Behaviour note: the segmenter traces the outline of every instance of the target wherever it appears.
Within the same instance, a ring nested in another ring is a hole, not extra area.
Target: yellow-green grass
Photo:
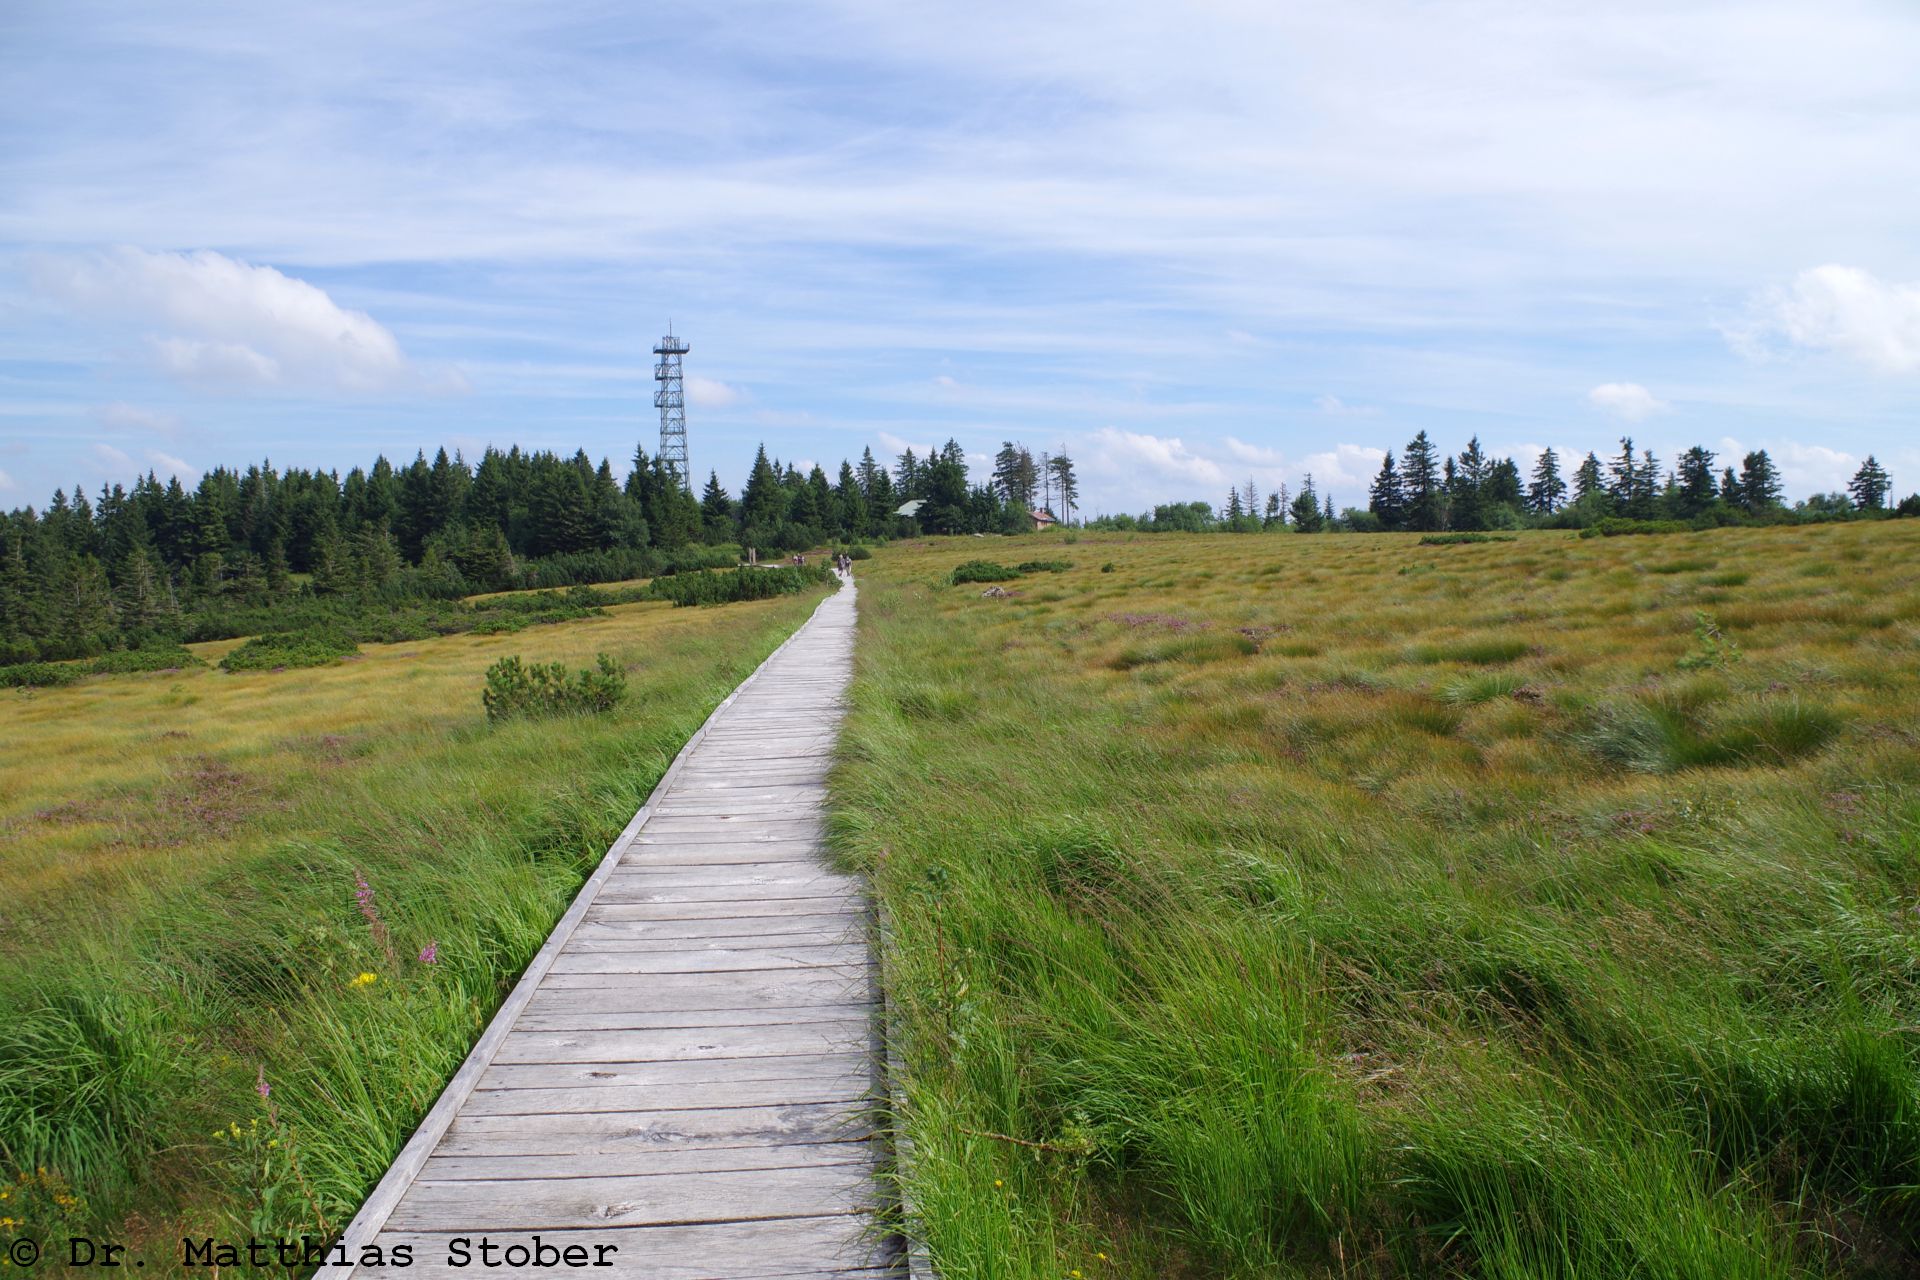
[[[0,697],[0,1165],[30,1175],[0,1212],[44,1233],[76,1227],[136,1243],[152,1274],[178,1267],[180,1232],[281,1234],[339,1229],[389,1161],[590,869],[699,722],[819,601],[813,593],[716,609],[616,605],[606,616],[495,636],[463,635],[364,648],[360,657],[322,668],[237,674],[207,668],[108,678]],[[615,714],[488,726],[480,700],[485,669],[504,654],[587,667],[604,651],[626,668],[630,698]],[[356,872],[371,886],[378,927],[357,906]],[[195,646],[211,663],[238,641]]]
[[[885,549],[863,567],[854,703],[833,785],[835,842],[873,880],[893,922],[887,974],[906,1032],[903,1125],[914,1141],[907,1198],[945,1276],[1896,1276],[1920,1266],[1920,521],[1590,540],[1543,532],[1500,543],[1431,547],[1400,536],[1091,535],[924,541]],[[1073,568],[983,587],[946,585],[956,564],[1066,558]]]

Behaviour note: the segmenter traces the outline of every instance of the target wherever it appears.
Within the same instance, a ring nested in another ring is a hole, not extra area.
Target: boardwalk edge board
[[[651,818],[656,798],[664,796],[692,753],[704,742],[710,728],[787,648],[806,631],[837,592],[822,599],[809,616],[715,707],[707,718],[681,748],[644,803],[609,848],[433,1105],[340,1237],[333,1255],[347,1260],[318,1268],[312,1280],[348,1280],[358,1268],[358,1248],[373,1242],[450,1127],[461,1106],[473,1092],[538,987],[611,876],[616,866]]]

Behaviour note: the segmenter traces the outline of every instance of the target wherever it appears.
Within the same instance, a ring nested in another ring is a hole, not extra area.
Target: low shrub
[[[716,605],[794,594],[813,586],[824,586],[836,579],[832,571],[823,565],[740,568],[722,573],[702,570],[654,580],[640,594],[640,599],[668,601],[677,607]]]
[[[1441,546],[1498,542],[1516,542],[1517,538],[1510,535],[1498,535],[1480,532],[1457,532],[1424,535],[1419,540],[1419,545]]]
[[[322,666],[358,653],[358,645],[352,638],[338,631],[313,629],[262,635],[249,640],[228,654],[219,664],[222,669],[230,672]]]
[[[120,651],[103,655],[85,664],[83,669],[90,674],[120,674],[172,670],[204,666],[204,661],[182,646],[175,644]]]
[[[1020,571],[991,561],[973,560],[964,563],[954,568],[949,575],[949,584],[956,585],[971,583],[987,583],[1011,580],[1020,576]]]
[[[1026,574],[1044,572],[1064,572],[1073,568],[1070,562],[1055,560],[1044,561],[1036,560],[1024,562],[1015,567],[1018,574]]]
[[[626,698],[626,675],[607,654],[598,654],[595,667],[570,674],[564,663],[526,664],[516,655],[501,659],[488,669],[482,699],[489,721],[495,722],[511,718],[600,713],[610,711]]]
[[[65,664],[42,662],[31,662],[0,667],[0,687],[24,688],[55,687],[71,684],[78,680],[83,673],[79,667]]]
[[[1607,517],[1580,531],[1581,538],[1682,533],[1695,531],[1695,525],[1689,521],[1673,520],[1643,520],[1620,517]]]

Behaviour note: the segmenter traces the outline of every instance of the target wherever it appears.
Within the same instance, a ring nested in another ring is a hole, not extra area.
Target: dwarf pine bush
[[[490,722],[519,717],[533,717],[608,712],[624,700],[627,690],[626,675],[608,654],[597,654],[595,667],[570,674],[564,663],[525,663],[517,656],[504,657],[487,670],[483,702]]]

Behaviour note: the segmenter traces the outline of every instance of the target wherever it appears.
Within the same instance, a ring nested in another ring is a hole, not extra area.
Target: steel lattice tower
[[[672,334],[670,325],[668,334],[660,339],[653,350],[656,357],[655,378],[661,385],[654,397],[654,404],[660,411],[661,426],[658,459],[676,469],[684,488],[691,492],[691,476],[688,459],[681,357],[691,349],[686,341]]]

